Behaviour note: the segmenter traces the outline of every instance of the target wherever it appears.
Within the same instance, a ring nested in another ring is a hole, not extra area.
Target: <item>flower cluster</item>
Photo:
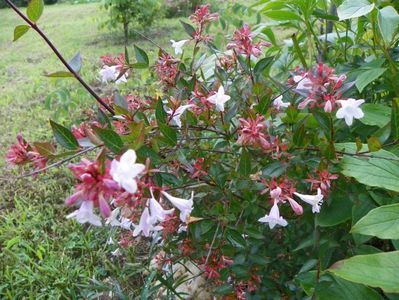
[[[266,133],[267,128],[264,117],[257,115],[255,119],[250,118],[246,119],[242,118],[239,119],[240,123],[239,137],[237,141],[238,145],[245,145],[250,146],[259,147],[265,150],[270,150],[271,146],[270,137],[267,132]]]
[[[207,5],[203,5],[201,6],[197,9],[195,11],[189,18],[192,22],[198,25],[204,25],[213,21],[217,20],[219,16],[218,15],[217,13],[211,13],[210,10],[210,6],[208,3]]]
[[[358,100],[354,99],[342,99],[343,93],[354,84],[343,84],[347,78],[346,75],[336,75],[333,68],[331,68],[324,64],[319,64],[314,70],[310,70],[307,72],[300,71],[298,68],[296,71],[297,75],[294,75],[289,81],[290,84],[296,85],[296,91],[305,97],[305,99],[297,105],[299,109],[305,109],[308,105],[310,109],[314,109],[316,107],[322,108],[325,112],[330,113],[337,109],[337,103],[341,106],[336,113],[336,117],[339,119],[345,119],[345,121],[348,126],[352,125],[354,119],[360,119],[365,115],[359,107],[359,106],[364,103],[363,99]]]
[[[175,86],[176,78],[178,74],[178,68],[179,60],[174,58],[170,55],[162,52],[159,57],[155,65],[155,70],[162,84],[166,86],[167,87],[171,87]]]
[[[263,193],[269,192],[270,198],[273,203],[270,213],[259,219],[258,221],[264,223],[268,223],[271,230],[277,225],[283,226],[283,227],[288,225],[288,223],[280,214],[278,205],[285,203],[288,201],[291,207],[295,214],[299,215],[303,215],[303,208],[298,202],[294,200],[294,195],[307,204],[311,205],[313,213],[319,213],[323,200],[324,196],[320,188],[317,188],[317,195],[311,195],[303,194],[296,192],[296,188],[294,187],[294,183],[285,177],[277,181],[275,177],[270,181],[268,185],[268,189],[263,190]],[[329,188],[324,183],[325,190],[327,194]]]
[[[193,39],[197,42],[207,42],[211,40],[211,38],[209,35],[205,34],[205,30],[207,26],[210,23],[218,19],[219,15],[216,13],[211,13],[210,10],[210,5],[201,5],[189,18],[190,20],[197,25],[192,35]]]
[[[114,57],[110,55],[100,57],[103,63],[103,66],[99,73],[100,74],[102,83],[114,82],[114,80],[116,84],[124,83],[127,82],[127,76],[126,71],[124,68],[125,62],[125,58],[124,54],[120,54],[118,57]]]
[[[102,60],[103,65],[112,66],[116,66],[114,65],[120,66],[124,65],[126,60],[125,57],[124,53],[120,53],[118,56],[114,56],[110,54],[103,56],[100,57],[101,62]]]
[[[101,220],[94,212],[94,208],[98,207],[102,216],[107,219],[106,223],[112,226],[118,226],[126,229],[130,229],[131,225],[135,228],[132,233],[134,237],[141,234],[146,237],[151,236],[153,232],[162,230],[164,225],[169,233],[171,227],[166,224],[175,209],[164,209],[158,200],[155,199],[152,188],[150,187],[151,198],[145,199],[139,191],[138,185],[144,187],[145,183],[141,181],[140,177],[145,171],[145,165],[136,162],[137,157],[134,150],[128,150],[121,156],[119,160],[115,159],[111,161],[98,158],[93,162],[83,158],[80,163],[68,166],[73,174],[80,182],[75,188],[75,193],[66,199],[66,205],[80,204],[80,208],[66,217],[70,218],[74,218],[81,223],[89,223],[98,226],[102,225]],[[175,197],[162,190],[162,195],[180,212],[179,216],[180,220],[183,224],[187,224],[191,213],[193,209],[193,194],[189,200]],[[124,216],[121,212],[122,207],[135,210]],[[141,211],[139,221],[136,226],[133,222],[141,206]],[[117,206],[114,210],[111,210],[112,203]],[[131,205],[129,199],[135,199]],[[180,225],[180,229],[187,225]],[[144,205],[139,205],[139,203],[144,203]]]
[[[74,194],[67,198],[65,202],[68,205],[73,205],[76,203],[81,203],[81,208],[68,217],[75,217],[81,223],[89,222],[94,225],[98,225],[98,217],[94,217],[93,211],[93,207],[99,207],[103,217],[110,217],[111,211],[109,204],[110,199],[115,195],[119,188],[118,184],[113,180],[110,174],[110,166],[111,162],[109,160],[105,161],[103,167],[100,160],[90,161],[87,159],[82,159],[80,163],[71,165],[68,166],[75,178],[79,180],[80,182],[75,188]]]
[[[304,180],[307,182],[311,183],[311,190],[316,190],[320,188],[324,196],[328,196],[329,193],[332,186],[332,181],[338,179],[338,175],[330,173],[327,169],[325,169],[321,171],[316,171],[316,177],[315,177],[310,174],[308,174],[308,179]]]
[[[268,47],[272,44],[262,41],[255,43],[253,41],[253,34],[251,31],[249,26],[245,24],[241,29],[235,31],[231,42],[227,45],[227,49],[233,49],[236,53],[246,55],[244,56],[251,57],[249,56],[259,57],[262,53],[262,47]]]
[[[46,157],[40,154],[38,149],[35,145],[31,145],[23,138],[21,134],[17,134],[17,143],[12,145],[6,154],[6,159],[7,163],[14,165],[22,165],[28,163],[32,163],[36,169],[41,169],[45,167],[48,160]],[[48,146],[53,147],[52,144]],[[40,144],[35,144],[38,145]]]

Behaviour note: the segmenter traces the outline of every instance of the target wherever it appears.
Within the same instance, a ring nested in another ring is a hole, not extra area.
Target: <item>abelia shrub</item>
[[[97,80],[104,85],[125,85],[132,70],[147,68],[155,74],[158,81],[160,93],[156,95],[137,96],[132,92],[125,96],[119,94],[94,96],[99,103],[98,114],[70,128],[51,122],[55,138],[60,146],[81,156],[90,151],[98,151],[94,160],[84,159],[68,166],[76,179],[75,191],[65,203],[78,208],[67,217],[83,223],[121,227],[120,247],[129,247],[134,240],[144,239],[156,249],[156,273],[172,294],[176,294],[174,265],[191,261],[201,272],[192,277],[202,276],[214,292],[225,299],[256,299],[318,296],[322,288],[338,291],[341,283],[351,286],[359,294],[379,295],[369,285],[379,287],[385,292],[398,292],[397,286],[381,283],[374,285],[360,279],[345,264],[353,264],[361,270],[364,259],[376,259],[378,243],[361,246],[365,240],[349,233],[352,220],[359,233],[382,237],[378,231],[356,225],[369,222],[367,213],[378,204],[391,204],[393,210],[398,211],[396,173],[399,169],[397,153],[398,123],[398,104],[391,89],[378,100],[387,105],[374,103],[374,95],[362,93],[356,71],[349,71],[332,58],[322,61],[299,47],[298,41],[293,37],[293,47],[283,57],[269,29],[262,34],[245,24],[225,36],[223,41],[216,43],[209,26],[216,26],[220,16],[205,5],[199,7],[189,19],[192,24],[181,22],[189,37],[180,41],[171,40],[170,48],[159,48],[153,67],[144,49],[134,46],[135,58],[129,56],[128,48],[123,55],[101,57],[102,65]],[[60,157],[52,143],[29,144],[19,135],[17,144],[12,145],[7,155],[7,162],[18,165],[30,162],[44,172],[46,162]],[[282,7],[298,12],[297,29],[303,17],[314,18],[304,6],[281,3]],[[320,50],[320,40],[311,29],[303,39]],[[280,60],[290,57],[289,72],[278,73]],[[375,256],[347,258],[365,252]],[[397,250],[386,254],[399,260]],[[391,113],[388,118],[378,114],[378,110]],[[384,274],[384,261],[380,260],[380,273]],[[82,81],[80,75],[72,70],[71,75]],[[388,238],[399,237],[391,231]],[[304,54],[309,54],[310,68]],[[182,284],[190,275],[185,273]]]

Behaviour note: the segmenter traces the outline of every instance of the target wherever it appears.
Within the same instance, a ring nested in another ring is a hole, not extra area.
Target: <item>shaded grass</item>
[[[28,179],[16,185],[12,182],[0,184],[2,191],[11,191],[11,185],[15,187],[14,193],[8,192],[7,197],[13,197],[12,206],[4,207],[0,219],[0,296],[10,299],[62,299],[95,298],[107,295],[113,295],[119,298],[123,295],[128,298],[136,296],[135,288],[139,285],[140,277],[136,274],[141,272],[142,268],[134,264],[134,253],[126,253],[130,261],[122,260],[109,254],[119,246],[115,244],[106,244],[110,237],[117,241],[117,231],[106,228],[93,228],[81,225],[71,221],[65,221],[66,209],[59,199],[65,197],[73,181],[62,172],[56,171],[39,178],[47,184],[38,184],[38,180]],[[135,276],[127,276],[126,272],[130,272]],[[135,252],[132,247],[125,251]],[[119,284],[125,284],[123,289]]]

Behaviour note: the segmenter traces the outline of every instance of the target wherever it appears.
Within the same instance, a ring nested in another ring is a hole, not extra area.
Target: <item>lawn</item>
[[[113,297],[130,299],[137,296],[142,285],[142,270],[140,247],[131,247],[127,250],[123,261],[109,254],[119,246],[107,242],[111,239],[118,240],[119,232],[83,226],[64,218],[72,210],[64,207],[63,200],[72,192],[73,181],[69,173],[62,169],[51,170],[35,178],[16,179],[17,176],[30,169],[12,169],[5,165],[4,156],[9,146],[14,143],[17,133],[22,133],[27,140],[48,140],[52,138],[48,119],[52,119],[67,126],[81,118],[81,108],[91,108],[95,100],[73,79],[50,79],[43,76],[46,72],[65,70],[41,38],[32,30],[16,42],[12,42],[14,27],[23,23],[10,9],[2,9],[0,15],[0,177],[0,299],[51,299],[102,298]],[[102,87],[99,81],[100,55],[123,53],[123,37],[120,31],[110,31],[99,27],[106,14],[97,3],[76,5],[62,4],[46,7],[39,25],[66,58],[71,58],[79,51],[83,59],[82,76],[96,91],[103,95],[111,92]],[[145,34],[163,47],[169,47],[169,39],[179,40],[185,36],[178,19],[164,19],[155,24],[151,29],[145,29]],[[156,80],[149,78],[149,72],[133,74],[134,80],[130,80],[121,92],[132,91],[139,94],[152,89],[157,89]],[[147,40],[132,36],[131,49],[134,43],[149,52],[151,60],[155,58],[157,51]]]

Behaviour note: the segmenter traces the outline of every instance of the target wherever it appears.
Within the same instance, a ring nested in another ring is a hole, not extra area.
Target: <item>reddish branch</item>
[[[56,55],[59,59],[69,71],[91,95],[95,98],[97,102],[101,105],[113,115],[115,114],[113,109],[103,101],[85,81],[81,77],[68,63],[53,44],[35,23],[28,19],[11,0],[4,0],[10,7],[12,9],[33,29],[41,36]]]

